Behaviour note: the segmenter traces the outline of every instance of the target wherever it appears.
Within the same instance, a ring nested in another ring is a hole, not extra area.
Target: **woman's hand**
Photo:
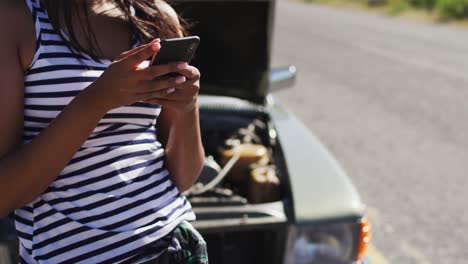
[[[177,113],[184,113],[192,111],[196,108],[197,101],[197,97],[200,87],[200,73],[198,69],[189,65],[185,62],[181,62],[172,65],[176,68],[173,70],[181,76],[175,78],[179,81],[172,89],[166,90],[167,93],[160,93],[150,99],[145,100],[146,102],[161,105],[168,108]],[[165,77],[160,79],[159,81],[168,82],[174,77]],[[171,67],[171,65],[163,65],[161,66],[150,66],[149,68],[157,69],[159,67]]]
[[[139,65],[150,57],[160,49],[159,39],[152,42],[123,53],[115,60],[93,84],[86,89],[96,103],[95,105],[105,112],[118,107],[140,101],[146,101],[155,98],[165,98],[165,96],[175,90],[171,89],[186,81],[186,77],[159,78],[169,73],[182,70],[187,72],[187,69],[178,69],[176,65],[169,65],[153,66],[145,68],[140,68]]]

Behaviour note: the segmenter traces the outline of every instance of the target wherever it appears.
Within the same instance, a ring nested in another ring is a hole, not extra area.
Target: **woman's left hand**
[[[162,107],[166,107],[178,113],[184,113],[192,111],[196,108],[197,102],[197,98],[200,87],[200,73],[197,68],[189,65],[185,62],[178,62],[174,68],[174,72],[179,74],[178,79],[178,83],[172,88],[144,102],[161,105]],[[160,66],[149,66],[154,70],[158,70],[157,67],[164,67],[167,65],[162,65]],[[163,77],[166,78],[175,78],[173,77]]]

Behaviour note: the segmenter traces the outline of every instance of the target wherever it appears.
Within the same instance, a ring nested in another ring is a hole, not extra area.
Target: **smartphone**
[[[189,37],[176,38],[161,40],[160,43],[161,47],[159,51],[153,55],[150,65],[157,65],[168,64],[181,61],[189,63],[193,57],[198,47],[201,39],[197,36],[191,36]]]

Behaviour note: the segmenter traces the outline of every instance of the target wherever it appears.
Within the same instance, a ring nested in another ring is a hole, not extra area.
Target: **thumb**
[[[127,66],[128,67],[132,67],[132,68],[136,67],[144,61],[151,57],[155,53],[159,51],[161,47],[159,43],[160,42],[155,41],[148,44],[142,48],[137,48],[133,50],[129,51],[129,53],[126,57],[121,60],[121,63]]]

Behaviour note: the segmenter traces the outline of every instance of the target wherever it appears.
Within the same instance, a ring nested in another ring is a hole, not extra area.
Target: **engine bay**
[[[200,176],[187,195],[192,205],[197,206],[236,205],[268,203],[281,201],[284,191],[283,180],[276,161],[275,148],[277,144],[276,132],[268,116],[262,111],[251,109],[231,109],[225,105],[221,107],[200,107],[200,121],[203,145],[205,149],[206,157],[205,163]]]

